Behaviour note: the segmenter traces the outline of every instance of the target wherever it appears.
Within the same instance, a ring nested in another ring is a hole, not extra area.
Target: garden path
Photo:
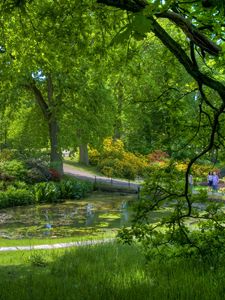
[[[104,183],[118,187],[127,187],[137,191],[140,189],[141,181],[142,180],[134,182],[133,182],[126,180],[115,179],[107,177],[102,176],[98,176],[90,172],[76,169],[77,168],[70,165],[64,163],[64,173],[81,179],[88,180],[92,182],[97,182]]]
[[[20,251],[29,250],[35,250],[52,249],[67,248],[71,247],[80,246],[94,245],[98,244],[111,242],[115,240],[112,238],[107,238],[109,239],[94,240],[80,241],[63,243],[49,244],[38,245],[22,246],[14,246],[4,247],[0,247],[0,252],[7,251],[13,251],[22,250]]]

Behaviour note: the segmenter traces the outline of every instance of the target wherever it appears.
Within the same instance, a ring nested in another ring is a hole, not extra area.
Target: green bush
[[[9,203],[8,198],[5,192],[0,191],[0,209],[4,208],[9,207]]]
[[[26,182],[17,180],[9,184],[18,189],[25,189],[29,190],[30,188],[30,187]]]
[[[28,205],[34,203],[34,200],[32,192],[26,189],[16,189],[15,187],[11,186],[7,189],[7,190],[3,192],[1,190],[0,195],[0,208],[3,208],[17,206]]]
[[[9,161],[15,158],[15,152],[11,151],[13,150],[6,149],[4,149],[0,151],[0,161]]]
[[[24,164],[22,161],[14,160],[16,159],[9,161],[1,161],[0,164],[0,172],[3,176],[8,177],[17,178],[21,180],[21,179],[25,178],[26,173],[26,169]]]
[[[0,180],[0,191],[2,191],[6,190],[6,184],[4,180]]]
[[[59,188],[61,193],[61,198],[64,199],[79,199],[85,197],[88,192],[92,191],[93,187],[93,186],[91,183],[79,181],[74,179],[70,179],[66,180],[62,180],[59,184]]]
[[[50,182],[39,182],[41,183],[37,183],[34,187],[34,195],[35,201],[39,203],[50,202],[60,202],[61,200],[61,193],[59,187],[56,183]]]
[[[27,189],[23,189],[9,188],[6,192],[7,198],[8,196],[10,206],[14,206],[27,205],[32,204],[34,201],[32,192],[28,191]]]
[[[39,159],[30,159],[26,161],[27,172],[26,173],[26,182],[30,183],[45,182],[51,179],[51,174],[49,170],[48,166],[46,162]]]

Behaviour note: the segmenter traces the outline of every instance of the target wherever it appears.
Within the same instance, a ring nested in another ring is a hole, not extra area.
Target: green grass
[[[104,232],[99,233],[95,233],[95,235],[87,235],[74,237],[56,238],[48,238],[38,239],[34,238],[28,239],[15,239],[9,240],[11,239],[0,238],[0,247],[21,246],[29,246],[38,245],[49,244],[66,243],[78,241],[95,240],[103,239],[108,238],[114,238],[116,235],[117,231],[109,230],[107,232],[103,233]]]
[[[134,299],[149,300],[168,300],[183,299],[187,300],[191,299],[198,300],[224,299],[224,293],[225,267],[223,263],[217,268],[201,261],[192,259],[184,259],[180,258],[168,260],[163,259],[159,260],[153,259],[147,264],[143,257],[137,248],[115,244],[100,245],[74,248],[69,250],[39,251],[14,252],[0,253],[0,262],[1,266],[0,271],[0,291],[1,289],[0,299],[9,300],[28,300],[44,299],[53,300],[58,299],[73,300],[86,299],[84,300],[95,299],[102,300],[107,299],[130,300]]]

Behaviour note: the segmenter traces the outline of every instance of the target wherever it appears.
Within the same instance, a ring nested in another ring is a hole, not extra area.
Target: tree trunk
[[[83,144],[79,145],[79,162],[85,164],[85,165],[89,165],[88,150],[87,144]]]
[[[114,127],[114,140],[119,139],[121,138],[122,124],[122,117],[123,99],[123,95],[122,86],[120,82],[119,81],[117,85],[118,87],[117,104],[117,112],[116,121]]]
[[[51,167],[58,171],[61,176],[63,173],[63,166],[61,149],[59,147],[58,142],[58,138],[59,128],[56,119],[52,118],[51,118],[48,124],[49,129],[50,147],[51,148],[50,155],[50,161]]]
[[[55,118],[54,112],[49,108],[54,105],[53,100],[53,89],[51,77],[49,74],[48,81],[48,90],[47,88],[48,95],[48,101],[49,103],[46,102],[40,89],[37,88],[34,81],[30,84],[25,85],[26,88],[34,93],[36,101],[40,108],[46,121],[48,124],[49,133],[50,147],[50,163],[51,167],[58,171],[61,176],[63,173],[63,166],[61,149],[59,148],[58,141],[58,137],[59,129],[56,117]]]

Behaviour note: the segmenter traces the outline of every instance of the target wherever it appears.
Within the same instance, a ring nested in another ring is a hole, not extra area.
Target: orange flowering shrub
[[[169,155],[165,152],[161,150],[156,150],[151,153],[147,155],[147,157],[150,163],[158,162],[163,161],[169,158]]]

